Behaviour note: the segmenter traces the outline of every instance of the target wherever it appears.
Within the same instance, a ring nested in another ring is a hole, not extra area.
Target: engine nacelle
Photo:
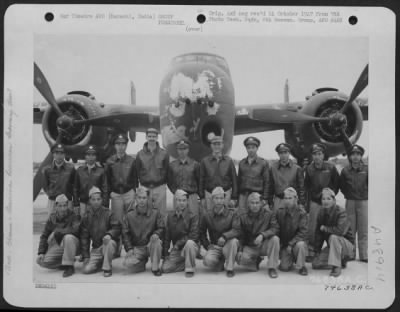
[[[298,159],[310,158],[310,150],[305,150],[305,146],[310,146],[314,143],[320,142],[327,146],[326,155],[330,157],[345,153],[345,149],[340,132],[334,129],[327,122],[316,122],[314,123],[301,123],[295,124],[285,131],[285,139],[293,148],[293,155]],[[342,92],[334,91],[325,91],[312,96],[303,106],[299,112],[316,117],[328,117],[341,109],[349,97]],[[345,113],[347,121],[346,133],[351,143],[355,143],[360,137],[362,130],[363,118],[360,108],[353,102]]]
[[[77,125],[74,125],[65,131],[66,134],[61,138],[61,143],[65,145],[66,153],[68,156],[75,157],[75,155],[82,155],[86,146],[90,143],[93,144],[104,144],[104,140],[96,142],[95,138],[93,137],[94,129],[98,131],[106,131],[98,127],[94,127],[84,124]],[[92,118],[98,116],[100,108],[98,104],[89,97],[77,94],[68,94],[56,100],[61,110],[67,115],[71,117],[75,120],[80,120]],[[42,123],[42,130],[45,138],[49,145],[50,146],[55,145],[58,134],[57,122],[58,116],[52,108],[46,110],[43,116]],[[101,135],[96,135],[96,137],[101,137]]]

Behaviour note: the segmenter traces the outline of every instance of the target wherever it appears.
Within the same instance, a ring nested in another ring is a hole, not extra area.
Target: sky
[[[205,52],[217,54],[225,58],[229,66],[235,91],[235,104],[240,105],[282,103],[284,98],[284,85],[287,78],[289,82],[289,101],[301,101],[314,90],[321,87],[335,87],[349,95],[368,59],[368,38],[316,37],[264,37],[212,36],[98,35],[46,35],[35,35],[34,52],[34,59],[45,75],[57,99],[71,90],[84,90],[93,94],[97,100],[106,104],[130,104],[130,81],[134,82],[136,90],[136,102],[138,106],[158,106],[159,87],[172,58],[180,54],[194,52]],[[285,139],[283,131],[274,131],[254,134],[262,141],[259,151],[259,155],[268,159],[277,158],[274,147]],[[49,150],[42,133],[41,125],[33,125],[34,142],[33,161],[38,162],[43,160]],[[247,156],[242,142],[248,135],[234,136],[231,156],[237,159]],[[136,142],[128,144],[128,153],[135,154],[144,144],[144,134],[138,133]],[[363,131],[358,143],[366,148],[366,155],[368,155],[368,122],[364,122]],[[34,89],[34,101],[44,101],[38,90]],[[359,96],[368,98],[368,86]]]

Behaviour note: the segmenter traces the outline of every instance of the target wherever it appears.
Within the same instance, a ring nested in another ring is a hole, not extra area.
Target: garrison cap
[[[114,144],[120,143],[124,143],[127,144],[128,142],[128,138],[126,134],[125,133],[121,133],[117,135],[114,140]]]
[[[279,153],[283,151],[287,151],[290,152],[291,150],[291,146],[289,144],[285,143],[281,143],[277,145],[275,149],[276,152]]]
[[[61,194],[57,196],[55,200],[56,205],[57,203],[68,202],[68,198],[65,196],[67,195]]]
[[[158,130],[154,128],[148,128],[146,131],[146,135],[150,133],[153,133],[158,135]]]
[[[261,194],[257,192],[253,192],[249,194],[247,201],[249,202],[253,199],[259,199],[260,201],[261,197]]]
[[[354,144],[350,149],[349,155],[353,154],[354,153],[358,153],[362,155],[363,156],[365,152],[364,148],[356,144]]]
[[[100,193],[101,195],[101,190],[98,188],[94,186],[89,190],[89,199],[93,194]]]
[[[244,140],[243,144],[247,147],[247,145],[254,145],[258,147],[260,146],[260,140],[258,138],[252,136],[248,137]]]
[[[86,154],[97,154],[97,150],[96,146],[92,145],[89,145],[86,150],[85,153]]]
[[[311,152],[314,153],[319,151],[323,153],[325,153],[326,147],[324,144],[320,143],[316,143],[314,144],[313,144],[311,148]]]
[[[182,149],[189,148],[190,144],[187,140],[181,140],[177,142],[176,145],[177,149]]]
[[[60,143],[53,145],[51,149],[52,154],[53,153],[56,152],[60,152],[65,153],[65,149],[63,144],[58,144]]]
[[[188,193],[181,189],[177,189],[174,195],[175,195],[175,198],[181,197],[185,197],[188,198]]]
[[[321,194],[321,199],[324,194],[331,196],[334,200],[335,198],[335,193],[332,189],[328,188],[323,188]]]
[[[217,195],[221,195],[221,194],[225,195],[225,192],[222,187],[215,187],[212,192],[211,195],[213,197]]]
[[[222,143],[223,141],[222,136],[213,136],[210,140],[210,142],[211,144],[216,143]]]
[[[289,187],[285,189],[284,192],[286,194],[291,194],[295,196],[295,197],[299,196],[297,194],[297,192],[293,187]]]

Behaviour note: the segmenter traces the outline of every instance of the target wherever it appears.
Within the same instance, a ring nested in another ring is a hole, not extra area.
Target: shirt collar
[[[178,159],[180,164],[188,164],[189,162],[189,158],[185,158],[184,160]]]
[[[186,207],[182,212],[179,213],[177,209],[175,209],[174,214],[177,218],[183,217],[187,209]]]
[[[143,150],[147,153],[151,153],[151,152],[148,147],[148,142],[146,142],[145,144],[144,142]],[[159,144],[160,143],[156,142],[156,147],[155,152],[157,153],[159,149],[160,149]]]
[[[148,216],[150,215],[150,211],[151,211],[149,206],[147,206],[147,209],[143,212],[140,211],[137,205],[136,207],[136,214],[139,215]]]
[[[126,152],[121,158],[116,154],[115,156],[117,161],[124,161],[127,155]]]
[[[257,163],[259,159],[259,156],[258,158],[257,154],[255,158],[253,158],[253,162],[251,163]],[[246,158],[246,162],[249,164],[250,164],[248,155]]]
[[[248,213],[248,215],[249,217],[259,219],[257,218],[261,217],[262,214],[264,209],[262,208],[260,208],[259,212],[255,213],[253,213],[249,208]]]
[[[64,159],[62,163],[60,164],[62,165],[57,165],[54,159],[53,161],[53,168],[64,168],[65,166],[65,161]]]
[[[224,206],[218,213],[214,207],[213,210],[213,216],[217,216],[215,215],[219,216],[224,215],[226,211],[226,207]]]
[[[283,167],[287,167],[291,168],[293,163],[292,162],[290,159],[287,164],[283,165],[279,159],[278,163],[278,165],[279,163],[278,168]]]
[[[220,157],[218,157],[213,154],[211,155],[211,159],[217,160],[218,159],[222,159],[220,160],[225,159],[225,155],[223,154],[220,155]]]
[[[314,161],[312,163],[314,169],[317,170],[321,170],[325,169],[325,162],[323,161],[320,168],[317,167]]]
[[[350,165],[350,169],[355,171],[359,171],[358,172],[362,170],[364,167],[364,163],[361,161],[359,166],[356,168],[355,169],[351,163]]]
[[[96,215],[96,216],[101,214],[102,210],[103,210],[102,207],[97,208],[99,209],[94,209],[94,208],[90,206],[89,208],[90,208],[89,212],[90,211],[92,215]]]

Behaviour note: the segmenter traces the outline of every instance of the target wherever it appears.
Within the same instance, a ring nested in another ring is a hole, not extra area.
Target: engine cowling
[[[303,123],[295,124],[285,131],[285,139],[293,148],[293,155],[299,159],[310,158],[310,151],[305,149],[314,143],[320,142],[325,144],[327,148],[326,155],[330,157],[345,153],[345,149],[340,132],[327,122],[317,122],[313,123]],[[316,117],[328,117],[340,110],[348,99],[347,95],[341,92],[335,91],[326,91],[313,96],[305,103],[300,111],[302,113]],[[355,143],[360,137],[362,130],[363,118],[360,108],[353,102],[350,107],[346,110],[345,115],[347,120],[347,124],[345,130],[348,137],[351,143]]]
[[[94,101],[88,97],[77,94],[68,94],[56,100],[61,110],[67,115],[75,120],[81,120],[96,117],[99,112],[99,105]],[[82,152],[86,145],[90,143],[94,144],[91,140],[93,136],[93,127],[85,124],[78,124],[80,125],[75,125],[63,130],[64,134],[60,142],[65,145],[66,154],[72,156]],[[57,120],[59,116],[56,113],[52,108],[46,110],[43,116],[42,123],[42,130],[45,138],[50,146],[55,145],[59,130],[57,126]]]

